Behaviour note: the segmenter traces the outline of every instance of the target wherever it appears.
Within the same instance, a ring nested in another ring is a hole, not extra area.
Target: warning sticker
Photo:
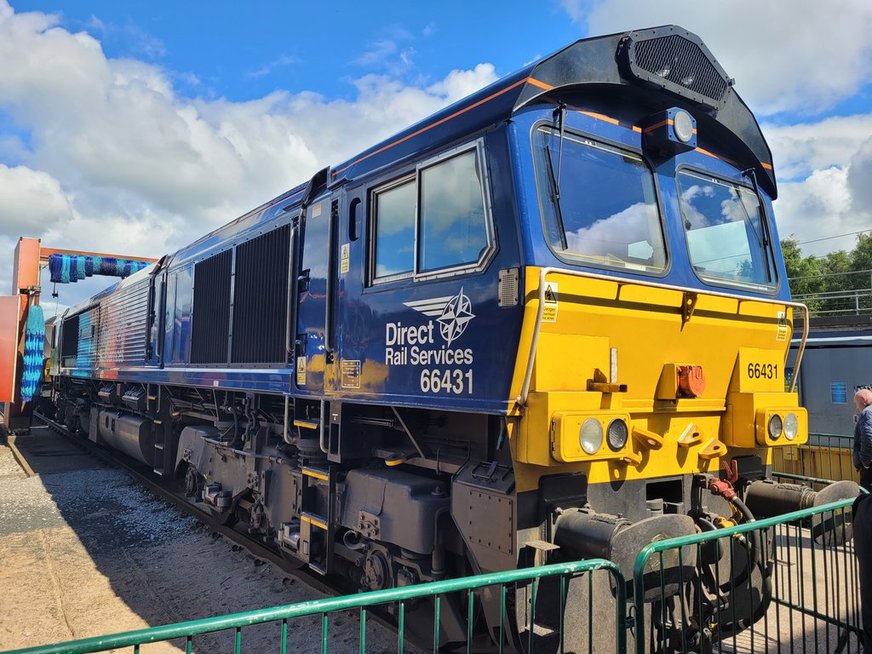
[[[340,274],[345,274],[349,272],[350,266],[350,244],[346,243],[341,245],[340,268]]]
[[[779,311],[778,314],[778,323],[776,333],[776,342],[782,342],[786,341],[789,333],[789,327],[787,323],[786,314],[785,312]]]
[[[361,360],[348,360],[344,359],[340,361],[341,383],[341,388],[360,389],[360,380]]]
[[[296,381],[298,386],[304,386],[306,383],[306,379],[307,375],[306,370],[306,356],[297,357],[296,376]]]
[[[542,317],[542,322],[556,322],[558,313],[558,284],[555,282],[546,282],[544,294],[544,305]]]

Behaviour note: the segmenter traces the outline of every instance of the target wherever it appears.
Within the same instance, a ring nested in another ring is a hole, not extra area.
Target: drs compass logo
[[[463,293],[462,287],[460,291],[456,296],[449,299],[441,315],[438,319],[441,334],[449,347],[455,339],[462,335],[470,321],[475,317],[471,310],[471,303],[468,297]]]
[[[421,391],[426,393],[473,394],[473,373],[471,367],[475,358],[472,348],[457,348],[452,345],[463,335],[471,321],[475,318],[471,301],[461,288],[456,295],[409,302],[403,304],[430,319],[423,323],[404,324],[400,321],[386,323],[385,340],[385,362],[388,367],[413,366],[422,368],[419,375]],[[443,343],[438,341],[434,333],[437,329]]]

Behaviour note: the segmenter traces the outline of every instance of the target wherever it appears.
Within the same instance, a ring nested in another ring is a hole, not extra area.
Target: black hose
[[[763,556],[762,534],[760,530],[752,530],[749,535],[748,543],[753,563],[757,566],[761,574],[762,590],[762,597],[757,609],[752,615],[752,621],[755,622],[763,617],[771,601],[772,593],[771,580],[767,574],[766,565]],[[752,522],[756,520],[753,514],[744,502],[736,495],[727,501],[741,513],[746,522]],[[742,583],[747,579],[749,586],[752,582],[749,566],[747,577],[740,577],[733,581],[734,584]],[[728,630],[721,630],[721,633],[733,634],[732,628]]]

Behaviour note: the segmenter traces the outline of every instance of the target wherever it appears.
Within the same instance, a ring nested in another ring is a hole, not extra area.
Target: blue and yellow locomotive
[[[791,302],[771,205],[777,193],[770,151],[750,110],[698,36],[669,26],[582,40],[528,66],[298,186],[65,313],[58,332],[59,368],[53,391],[61,421],[141,462],[229,521],[240,521],[289,557],[324,574],[346,576],[357,588],[376,589],[529,564],[532,543],[556,544],[555,558],[601,556],[631,562],[641,542],[694,532],[727,504],[706,490],[723,465],[765,500],[772,449],[806,441],[808,420],[791,389],[786,360],[797,305]],[[444,639],[466,639],[466,609],[449,601],[442,607]],[[500,625],[500,603],[484,595],[479,625],[495,634]],[[765,600],[733,608],[733,620],[748,622]]]

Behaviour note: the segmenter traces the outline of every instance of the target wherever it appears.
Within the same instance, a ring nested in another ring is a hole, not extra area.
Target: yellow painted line
[[[301,521],[311,524],[324,530],[328,530],[328,525],[323,521],[309,514],[301,514]]]
[[[306,476],[311,477],[325,481],[329,481],[329,476],[325,473],[313,469],[307,468],[303,468],[302,473]]]
[[[320,426],[318,422],[307,421],[296,419],[292,422],[294,426],[303,428],[308,429],[316,429]]]

